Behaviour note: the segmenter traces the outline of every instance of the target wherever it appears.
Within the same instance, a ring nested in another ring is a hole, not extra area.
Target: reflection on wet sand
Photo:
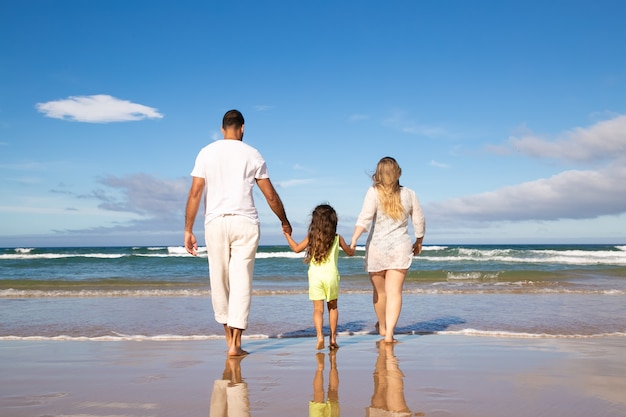
[[[409,409],[406,403],[404,393],[404,375],[399,368],[399,364],[394,352],[394,344],[381,341],[377,343],[378,349],[378,355],[373,376],[374,380],[374,391],[371,398],[371,402],[370,406],[366,408],[366,417],[409,417],[413,414]]]
[[[325,354],[320,352],[316,354],[316,359],[317,365],[313,381],[313,399],[309,403],[309,417],[339,417],[340,413],[338,393],[339,381],[336,359],[336,350],[331,350],[329,354],[329,363],[330,369],[328,375],[329,380],[328,389],[326,396],[324,390],[324,382]]]
[[[214,382],[210,405],[209,417],[250,417],[250,406],[248,388],[247,384],[241,375],[241,362],[244,357],[227,357],[225,367],[222,377]]]

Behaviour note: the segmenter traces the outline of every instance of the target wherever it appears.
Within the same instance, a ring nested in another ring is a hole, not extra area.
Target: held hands
[[[357,242],[358,240],[358,236],[353,236],[350,244],[350,248],[355,251],[356,251]]]
[[[293,248],[296,244],[296,243],[291,235],[292,231],[290,226],[284,225],[282,227],[282,232],[287,241],[289,245],[293,250]]]
[[[291,236],[292,232],[292,228],[290,224],[291,223],[283,223],[282,226],[282,230],[284,235],[289,236]]]
[[[356,251],[356,247],[358,239],[366,229],[364,227],[356,225],[351,239],[350,248]]]

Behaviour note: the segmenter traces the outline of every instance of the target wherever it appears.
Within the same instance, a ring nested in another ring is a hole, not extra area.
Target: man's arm
[[[292,229],[288,219],[282,202],[279,196],[269,178],[264,178],[262,179],[257,179],[256,181],[268,204],[272,210],[281,222],[283,232],[291,236]]]
[[[197,177],[193,177],[192,184],[189,193],[186,207],[185,218],[184,245],[188,253],[197,256],[197,251],[198,247],[196,238],[193,232],[193,227],[203,194],[205,183],[204,178]]]

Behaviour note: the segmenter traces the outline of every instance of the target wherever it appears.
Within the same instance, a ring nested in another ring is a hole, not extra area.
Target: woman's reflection
[[[210,407],[210,417],[250,417],[250,409],[248,389],[247,383],[243,379],[241,375],[241,362],[244,356],[238,357],[229,357],[226,359],[225,368],[221,379],[215,381],[211,398]]]
[[[377,343],[378,349],[378,356],[373,376],[374,378],[374,390],[371,400],[371,404],[366,410],[366,417],[408,417],[412,415],[406,403],[404,393],[404,376],[399,368],[398,361],[394,353],[394,344],[381,341]]]
[[[340,413],[338,398],[338,392],[339,380],[336,359],[336,350],[329,351],[329,364],[330,368],[328,376],[329,380],[327,395],[325,400],[324,385],[325,354],[320,352],[316,354],[316,358],[317,366],[313,381],[313,400],[309,402],[309,417],[339,417]]]

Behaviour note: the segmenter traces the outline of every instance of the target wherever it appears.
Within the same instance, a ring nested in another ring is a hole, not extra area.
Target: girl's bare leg
[[[385,342],[395,342],[394,333],[396,325],[398,321],[402,306],[402,290],[407,270],[388,270],[386,272],[384,281],[386,297],[385,326],[386,331],[385,335]]]
[[[324,348],[323,322],[324,300],[313,300],[313,318],[314,326],[316,331],[317,341],[316,349],[320,350]]]
[[[336,340],[337,335],[338,313],[338,299],[327,302],[327,306],[329,313],[329,325],[330,329],[329,344],[330,349],[336,349],[339,347]]]
[[[387,298],[385,282],[385,270],[380,272],[370,272],[370,278],[373,288],[373,304],[377,320],[377,330],[381,336],[385,336],[386,332],[386,310]]]

